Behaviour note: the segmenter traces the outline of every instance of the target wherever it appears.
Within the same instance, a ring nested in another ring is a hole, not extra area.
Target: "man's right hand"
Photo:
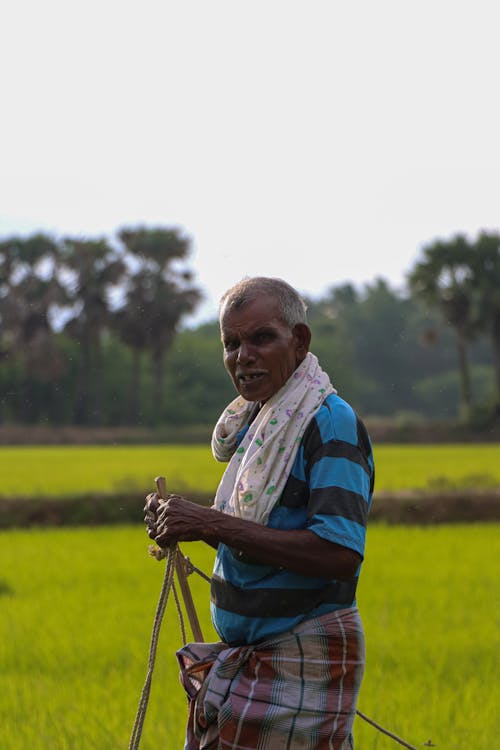
[[[157,493],[153,492],[146,497],[146,503],[143,509],[145,513],[144,517],[144,521],[146,525],[148,535],[151,539],[155,538],[157,532],[158,514],[158,510],[160,506],[160,499]]]

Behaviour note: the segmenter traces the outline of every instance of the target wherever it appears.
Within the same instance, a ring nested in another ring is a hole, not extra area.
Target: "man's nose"
[[[254,357],[252,349],[248,344],[244,342],[240,342],[240,345],[238,349],[237,361],[240,363],[245,363],[252,360]]]

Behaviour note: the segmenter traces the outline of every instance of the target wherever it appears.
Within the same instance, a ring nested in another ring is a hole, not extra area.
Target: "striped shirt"
[[[336,394],[331,394],[325,401],[308,426],[300,444],[291,472],[279,501],[272,511],[267,526],[278,529],[308,529],[320,537],[355,551],[364,558],[366,524],[373,493],[374,467],[371,444],[365,427],[350,406]],[[280,568],[257,563],[238,551],[219,544],[212,580],[211,599],[212,620],[221,639],[228,644],[244,644],[255,643],[289,630],[304,620],[355,605],[355,592],[359,570],[354,581],[338,581],[300,575]]]

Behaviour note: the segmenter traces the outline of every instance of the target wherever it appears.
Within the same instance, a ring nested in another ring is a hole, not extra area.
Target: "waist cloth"
[[[351,607],[304,621],[289,631],[254,645],[230,646],[223,643],[190,643],[177,652],[181,680],[190,702],[185,750],[344,750],[352,747],[351,733],[365,662],[365,645],[362,624],[357,607]]]

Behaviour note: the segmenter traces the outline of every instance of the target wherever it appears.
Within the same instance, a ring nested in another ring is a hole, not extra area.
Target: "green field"
[[[215,462],[208,446],[141,446],[108,446],[0,447],[0,494],[5,497],[33,496],[37,495],[60,497],[82,493],[112,493],[137,492],[141,496],[152,488],[153,477],[164,474],[172,491],[213,494],[225,466]],[[391,445],[383,444],[375,447],[377,490],[430,489],[460,487],[500,487],[500,446],[496,444],[424,445]]]
[[[140,527],[117,527],[96,529],[15,531],[0,533],[0,671],[3,680],[0,695],[0,748],[4,750],[117,750],[126,748],[145,675],[150,632],[164,567],[147,557],[147,537]],[[367,633],[368,666],[358,708],[419,748],[430,740],[440,750],[493,750],[500,736],[498,675],[500,646],[498,598],[495,594],[499,570],[499,524],[476,524],[419,528],[375,525],[369,530],[367,552],[358,600]],[[179,684],[173,652],[180,642],[173,601],[167,609],[141,750],[181,749],[186,703]],[[358,750],[391,750],[398,746],[358,718],[355,725]],[[208,639],[214,637],[208,622],[207,583],[193,576],[193,588]],[[214,553],[198,543],[183,548],[201,568],[209,571]]]

